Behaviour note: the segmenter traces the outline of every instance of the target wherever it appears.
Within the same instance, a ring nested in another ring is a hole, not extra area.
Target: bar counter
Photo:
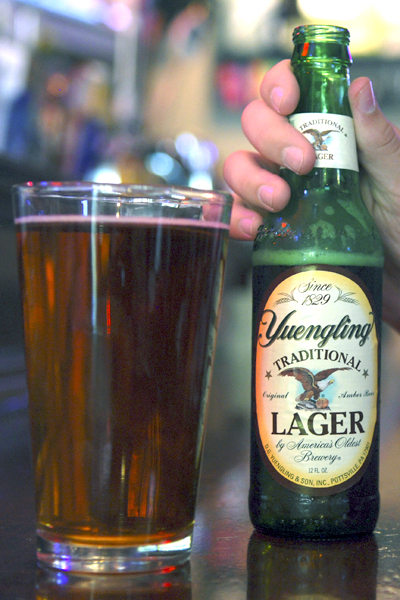
[[[400,345],[398,336],[385,328],[383,344],[381,466],[381,514],[375,534],[364,538],[333,542],[309,542],[287,541],[255,535],[249,521],[247,507],[249,448],[249,290],[245,289],[225,296],[223,308],[210,403],[191,563],[179,570],[150,575],[78,576],[56,571],[43,571],[36,565],[34,506],[23,352],[19,334],[3,336],[0,349],[0,600],[112,599],[237,600],[275,599],[280,600],[391,600],[400,598],[400,391],[397,381],[400,362]]]

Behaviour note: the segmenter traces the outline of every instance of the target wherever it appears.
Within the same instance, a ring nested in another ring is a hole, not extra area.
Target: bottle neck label
[[[296,267],[284,271],[269,286],[262,300],[256,322],[254,366],[255,417],[259,452],[270,474],[283,486],[300,493],[320,496],[333,494],[351,487],[363,474],[371,458],[370,450],[375,446],[378,396],[378,338],[372,299],[363,281],[345,268],[318,265],[311,268]]]
[[[308,139],[315,149],[316,157],[315,168],[326,168],[347,169],[355,171],[359,170],[358,164],[354,126],[352,118],[347,116],[328,113],[300,113],[289,116],[289,122]]]

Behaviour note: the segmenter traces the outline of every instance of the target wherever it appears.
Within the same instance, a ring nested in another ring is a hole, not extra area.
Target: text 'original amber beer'
[[[379,508],[378,477],[379,363],[381,284],[383,257],[381,242],[372,220],[360,197],[355,136],[348,98],[350,56],[348,31],[338,27],[310,25],[295,29],[292,66],[302,94],[296,110],[288,119],[315,146],[316,164],[308,175],[299,176],[285,169],[281,173],[291,188],[291,200],[284,212],[268,215],[256,238],[253,255],[254,275],[253,400],[250,508],[252,521],[256,528],[274,535],[323,538],[347,536],[373,531]]]
[[[23,191],[37,212],[16,218],[25,332],[27,371],[35,469],[40,559],[63,569],[103,571],[153,569],[186,561],[190,548],[203,435],[204,412],[211,371],[228,234],[230,204],[224,194],[210,193],[204,199],[200,191],[117,188],[108,194],[99,190],[96,204],[88,190],[54,189],[48,186],[33,193],[29,188]],[[69,204],[83,208],[83,214],[66,214]],[[43,195],[53,210],[41,215],[38,207],[44,207]]]

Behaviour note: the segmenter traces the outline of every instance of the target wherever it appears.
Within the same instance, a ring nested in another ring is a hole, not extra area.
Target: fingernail
[[[262,185],[258,190],[258,198],[263,205],[269,210],[272,211],[274,210],[273,203],[273,193],[274,191],[272,187],[267,185]]]
[[[371,81],[364,86],[360,91],[358,95],[358,105],[361,111],[366,114],[370,114],[374,111],[376,106],[376,102]]]
[[[300,148],[291,146],[283,149],[283,162],[285,166],[296,173],[299,173],[303,162],[303,152]]]
[[[282,100],[284,93],[284,89],[281,87],[277,86],[272,89],[270,96],[271,103],[274,109],[278,112],[280,112],[280,108]]]
[[[253,220],[248,218],[244,218],[239,221],[238,225],[242,232],[247,236],[253,239],[255,231],[254,233],[253,228],[254,230]]]

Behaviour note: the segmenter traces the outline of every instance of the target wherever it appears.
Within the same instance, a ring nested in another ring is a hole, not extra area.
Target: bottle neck
[[[287,169],[282,169],[281,174],[291,188],[290,203],[279,213],[267,213],[254,245],[253,265],[290,265],[322,263],[327,264],[381,266],[383,261],[382,248],[373,222],[362,201],[359,184],[355,133],[348,96],[350,56],[348,50],[348,32],[342,29],[320,26],[303,26],[296,29],[294,35],[295,47],[292,60],[292,67],[300,87],[300,100],[295,112],[288,120],[312,143],[316,153],[315,167],[307,175],[299,175]]]
[[[347,46],[334,43],[305,43],[295,45],[292,61],[292,67],[300,88],[300,98],[297,108],[289,119],[294,126],[300,130],[315,148],[317,160],[315,166],[309,174],[300,177],[284,169],[282,175],[292,187],[310,189],[344,186],[358,191],[359,182],[356,143],[348,94],[348,89],[350,82],[349,66],[351,61]]]
[[[292,59],[292,67],[300,88],[300,101],[294,113],[306,113],[310,112],[321,113],[330,113],[352,117],[348,97],[348,89],[350,82],[350,76],[348,66],[339,61],[334,62],[322,61],[296,61]]]

